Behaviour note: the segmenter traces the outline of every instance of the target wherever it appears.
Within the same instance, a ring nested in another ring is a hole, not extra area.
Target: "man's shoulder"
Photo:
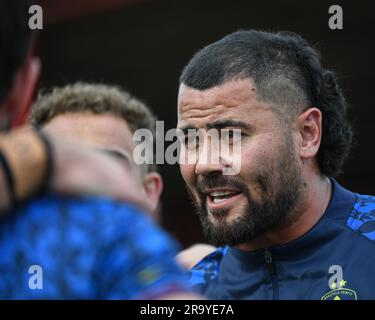
[[[0,251],[8,253],[0,257],[0,268],[9,272],[1,274],[4,279],[23,281],[23,267],[35,264],[42,266],[49,284],[49,289],[39,293],[44,297],[71,298],[77,297],[89,298],[98,293],[101,298],[128,298],[134,295],[144,294],[157,296],[173,286],[183,285],[180,269],[174,264],[173,257],[178,251],[178,244],[166,233],[157,226],[147,214],[133,205],[114,201],[108,198],[90,197],[74,198],[51,194],[31,200],[18,207],[16,211],[4,217],[0,226]],[[26,285],[15,293],[18,297],[35,297],[35,291],[31,292]],[[22,254],[23,263],[21,264],[17,257]],[[4,283],[0,282],[0,292]],[[66,266],[62,270],[61,265]]]
[[[60,220],[62,216],[66,220],[79,220],[80,223],[88,223],[109,221],[129,219],[134,223],[137,219],[144,220],[151,219],[141,210],[132,204],[116,201],[106,197],[85,196],[75,197],[66,196],[58,194],[51,193],[43,196],[34,198],[20,205],[14,210],[15,216],[25,215],[27,213],[31,218],[40,219],[59,216]]]
[[[213,252],[208,255],[195,265],[190,272],[189,285],[196,287],[203,287],[218,276],[220,268],[220,265],[224,256],[228,253],[229,248],[230,247],[227,246],[218,248]]]
[[[370,195],[366,195],[356,194],[356,200],[345,224],[352,230],[356,232],[366,238],[374,242],[375,242],[375,196]]]
[[[81,197],[69,197],[52,193],[32,199],[19,206],[15,211],[4,217],[2,228],[10,230],[15,234],[23,233],[29,237],[40,239],[40,233],[44,230],[50,234],[53,234],[52,230],[56,230],[54,238],[61,236],[84,239],[89,243],[99,243],[103,246],[115,242],[119,242],[131,244],[137,243],[139,247],[149,250],[155,250],[156,246],[160,247],[176,244],[171,237],[156,226],[148,214],[132,204],[116,201],[106,197],[85,196]],[[39,235],[30,231],[34,229],[39,230]]]
[[[339,230],[344,231],[343,235],[348,236],[353,240],[360,241],[362,246],[366,241],[370,244],[375,242],[375,196],[369,195],[364,195],[350,191],[341,186],[333,179],[333,191],[332,198],[327,209],[326,220],[332,222],[335,227],[339,226]]]
[[[127,212],[136,211],[140,211],[134,205],[127,203],[114,200],[108,197],[102,196],[68,196],[55,193],[48,193],[48,194],[30,199],[17,207],[16,210],[31,210],[44,208],[55,209],[59,212],[59,209],[72,210],[79,210],[90,209],[92,213],[100,212],[104,212],[109,210],[114,211],[112,210]]]

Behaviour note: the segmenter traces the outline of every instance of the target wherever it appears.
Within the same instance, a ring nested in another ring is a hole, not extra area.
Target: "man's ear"
[[[307,160],[315,157],[318,152],[320,146],[322,133],[322,114],[320,110],[314,107],[308,109],[297,117],[297,124],[300,136],[300,156],[302,160]]]
[[[159,202],[161,193],[163,189],[163,182],[162,178],[160,174],[156,172],[150,172],[145,175],[144,182],[144,188],[148,199],[151,205],[152,212],[153,211],[155,211]]]
[[[41,62],[39,58],[29,55],[28,56],[25,62],[18,71],[14,80],[12,87],[6,100],[5,99],[4,107],[8,115],[12,127],[21,125],[25,123],[28,115],[29,110],[37,85],[41,70]]]

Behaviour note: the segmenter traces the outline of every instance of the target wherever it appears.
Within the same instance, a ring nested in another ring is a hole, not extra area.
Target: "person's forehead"
[[[123,118],[117,115],[109,113],[97,113],[89,112],[83,111],[85,112],[67,112],[58,114],[48,121],[44,126],[62,127],[66,126],[75,127],[78,129],[90,130],[95,131],[98,129],[100,130],[104,127],[113,128],[114,125],[123,129],[123,131],[129,131],[131,134],[127,121]],[[81,125],[77,127],[78,123]]]
[[[192,107],[196,107],[200,106],[201,108],[210,107],[219,104],[231,104],[235,105],[247,101],[256,99],[256,91],[255,86],[250,79],[246,78],[247,79],[230,80],[218,86],[204,90],[200,90],[194,89],[183,84],[180,85],[178,100],[179,108],[182,112],[188,110]]]
[[[134,149],[135,145],[132,138],[132,133],[125,119],[119,116],[110,114],[96,114],[89,112],[70,112],[58,115],[57,115],[44,126],[45,129],[54,131],[58,134],[60,133],[88,144],[98,147],[100,146],[105,147],[116,146],[131,151]]]
[[[270,105],[258,101],[255,86],[249,79],[230,80],[222,85],[201,91],[191,88],[183,84],[180,87],[178,105],[178,127],[184,126],[190,122],[197,122],[208,123],[216,121],[220,119],[242,119],[250,114],[255,115],[262,112],[269,111],[272,109]]]

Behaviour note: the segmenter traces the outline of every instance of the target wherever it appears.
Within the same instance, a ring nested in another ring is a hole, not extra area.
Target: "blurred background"
[[[42,87],[62,85],[80,80],[120,85],[147,103],[165,124],[167,130],[176,126],[176,101],[179,75],[183,67],[197,50],[233,31],[252,28],[271,31],[286,30],[298,32],[321,51],[324,66],[337,71],[341,79],[346,97],[351,105],[350,116],[355,129],[357,143],[338,181],[353,191],[368,194],[375,194],[374,179],[375,174],[374,135],[375,128],[373,124],[375,117],[373,78],[375,70],[374,24],[374,14],[370,1],[303,1],[293,0],[273,1],[233,0],[229,1],[211,0],[41,0],[40,4],[44,12],[44,29],[40,31],[37,41],[37,52],[41,57],[43,65],[41,83]],[[165,188],[162,198],[163,226],[185,246],[203,240],[198,219],[190,203],[177,165],[162,165],[160,170],[165,182]],[[344,13],[344,30],[331,30],[328,26],[328,7],[335,4],[341,5]]]

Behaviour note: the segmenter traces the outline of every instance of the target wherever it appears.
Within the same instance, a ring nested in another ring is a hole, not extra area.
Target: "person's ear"
[[[145,175],[144,182],[144,188],[148,199],[151,206],[152,211],[155,211],[159,202],[161,193],[163,189],[163,182],[162,178],[159,173],[155,172],[150,172]]]
[[[308,109],[297,117],[297,124],[299,132],[300,138],[300,148],[299,152],[302,160],[307,160],[312,158],[316,156],[318,152],[320,146],[322,133],[322,114],[320,110],[314,107]]]
[[[25,123],[28,115],[29,110],[38,82],[41,70],[41,62],[39,58],[29,55],[28,56],[25,62],[18,71],[14,80],[12,87],[6,100],[5,99],[4,107],[6,110],[12,127],[21,125]]]

